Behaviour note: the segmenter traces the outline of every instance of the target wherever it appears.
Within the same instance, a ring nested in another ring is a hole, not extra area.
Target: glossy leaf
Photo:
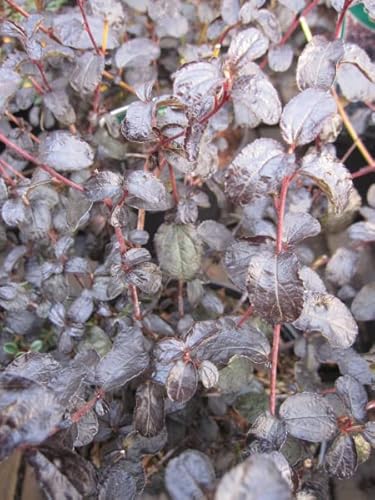
[[[297,85],[301,91],[309,87],[324,90],[329,90],[335,79],[336,71],[336,67],[344,53],[343,43],[342,40],[336,40],[332,42],[328,41],[325,37],[319,35],[313,37],[309,43],[307,44],[298,60],[297,71]]]
[[[193,397],[196,391],[198,382],[198,375],[195,366],[190,362],[186,362],[181,359],[174,364],[169,372],[166,384],[168,397],[173,401],[184,403]]]
[[[336,391],[337,393],[344,402],[346,406],[355,419],[360,422],[364,421],[367,416],[366,407],[368,400],[366,391],[360,382],[359,382],[354,378],[349,375],[345,375],[338,378],[335,383]]]
[[[337,298],[329,294],[312,292],[306,297],[305,302],[301,316],[293,323],[296,327],[306,332],[320,332],[328,341],[332,347],[338,347],[347,348],[351,346],[355,340],[358,332],[358,327],[348,308]]]
[[[125,185],[128,195],[127,193],[126,203],[131,207],[153,211],[164,211],[172,207],[173,202],[171,196],[167,191],[164,185],[157,177],[150,173],[138,170],[130,173],[126,179]]]
[[[196,230],[193,225],[162,224],[158,230],[155,237],[155,243],[157,255],[161,270],[173,278],[178,279],[190,280],[197,274],[201,266],[202,246],[200,239]]]
[[[336,111],[336,105],[334,99],[322,90],[314,89],[307,89],[298,94],[289,101],[282,113],[280,123],[281,132],[284,139],[288,144],[299,146],[312,142],[320,133],[325,123]]]
[[[149,366],[149,356],[146,350],[143,336],[141,330],[136,327],[121,330],[116,337],[111,350],[101,359],[96,368],[96,372],[95,376],[97,385],[107,390],[112,390],[125,384],[142,373]]]
[[[286,425],[288,432],[293,436],[297,438],[312,442],[321,442],[332,438],[337,431],[336,422],[336,418],[330,406],[321,395],[313,393],[303,392],[290,397],[282,403],[279,413]]]
[[[340,479],[346,479],[353,476],[357,467],[357,455],[353,438],[349,435],[343,434],[336,438],[326,455],[326,468],[331,475]]]
[[[294,321],[301,313],[304,302],[304,289],[302,280],[299,275],[299,267],[297,258],[292,252],[283,252],[277,255],[270,249],[265,248],[259,253],[251,258],[248,271],[247,286],[250,301],[258,314],[268,321],[273,323],[288,322]]]
[[[134,415],[134,424],[137,431],[143,436],[150,437],[155,436],[161,432],[164,426],[164,397],[162,387],[149,381],[138,387],[136,395],[136,403]]]
[[[186,450],[177,457],[170,460],[167,466],[165,479],[168,492],[172,500],[188,500],[194,498],[204,498],[205,492],[212,488],[215,480],[215,474],[214,469],[208,457],[204,454],[195,450]]]
[[[266,456],[256,454],[250,457],[225,474],[221,480],[216,491],[215,500],[234,500],[243,497],[249,500],[290,500],[292,496],[291,490],[279,471],[272,459]]]
[[[347,206],[349,202],[351,191],[353,188],[350,172],[333,156],[325,151],[319,154],[315,153],[311,153],[304,156],[301,167],[298,172],[303,176],[310,178],[313,182],[317,184],[327,197],[332,204],[336,212],[342,212]]]
[[[255,198],[269,194],[277,193],[282,181],[283,177],[291,173],[294,168],[294,155],[289,155],[285,153],[282,145],[278,142],[272,139],[261,138],[256,140],[244,148],[229,166],[226,176],[226,185],[225,183],[226,194],[232,199],[244,203],[249,203]]]
[[[39,146],[39,159],[59,171],[74,171],[83,169],[88,167],[93,163],[94,157],[94,152],[90,146],[80,138],[66,131],[57,131],[49,133],[45,136]]]
[[[361,289],[355,297],[353,301],[351,306],[351,310],[355,318],[359,321],[371,321],[375,319],[375,310],[374,306],[375,294],[375,282],[371,282],[363,287]]]

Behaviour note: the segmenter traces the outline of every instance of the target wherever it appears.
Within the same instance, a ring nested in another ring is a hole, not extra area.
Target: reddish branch
[[[88,21],[84,8],[84,0],[77,0],[77,3],[79,8],[81,12],[82,17],[85,29],[97,54],[101,56],[101,52],[97,45],[93,35],[90,27]]]
[[[53,168],[41,162],[36,157],[32,155],[16,144],[11,141],[4,135],[0,132],[0,141],[8,147],[17,153],[26,160],[36,165],[46,172],[52,177],[66,185],[72,188],[82,192],[84,191],[84,188],[80,185],[74,182],[55,171]]]
[[[274,325],[271,358],[271,373],[270,394],[269,407],[271,415],[275,415],[276,403],[276,394],[277,372],[280,343],[281,324]],[[286,203],[287,194],[290,183],[294,176],[285,176],[281,184],[280,194],[275,203],[277,215],[277,233],[275,249],[276,255],[279,255],[282,250],[283,227]],[[293,149],[291,147],[290,153]]]
[[[94,397],[87,402],[71,415],[71,420],[74,424],[75,423],[79,422],[88,412],[92,410],[98,400],[103,399],[103,398],[105,394],[103,389],[98,389],[95,394]]]
[[[344,19],[347,11],[351,4],[352,4],[353,0],[345,0],[345,2],[342,10],[339,16],[338,20],[336,24],[335,33],[335,38],[339,38],[341,34],[341,30]]]
[[[352,174],[352,179],[355,179],[363,176],[368,174],[375,173],[375,162],[374,164],[364,167],[360,169]]]
[[[253,306],[251,305],[249,305],[245,312],[241,317],[237,324],[237,326],[238,328],[242,326],[248,318],[252,316],[253,312]]]

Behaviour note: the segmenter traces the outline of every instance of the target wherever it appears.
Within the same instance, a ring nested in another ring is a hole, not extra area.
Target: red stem
[[[345,2],[342,10],[339,16],[338,20],[336,24],[335,33],[335,37],[336,39],[340,37],[340,34],[345,15],[353,0],[345,0]]]
[[[52,90],[48,82],[44,69],[43,65],[41,61],[36,61],[34,60],[32,61],[38,69],[39,71],[44,84],[47,90],[51,92]]]
[[[138,320],[142,320],[142,315],[139,301],[138,294],[136,286],[132,285],[129,285],[129,289],[131,293],[133,306],[134,310],[134,319]]]
[[[74,424],[75,423],[79,422],[95,405],[97,401],[103,398],[105,393],[103,389],[98,389],[95,394],[94,397],[84,404],[76,411],[71,416],[71,420]]]
[[[184,286],[184,281],[182,280],[178,280],[178,307],[179,317],[182,318],[184,317],[184,302],[183,298]]]
[[[306,6],[300,14],[295,16],[291,24],[277,46],[282,46],[286,43],[296,30],[299,25],[299,21],[301,17],[306,17],[310,12],[312,10],[316,7],[320,0],[313,0]],[[260,64],[260,66],[263,70],[267,63],[267,55]]]
[[[101,55],[101,52],[97,45],[90,28],[84,8],[84,1],[82,0],[77,0],[77,3],[82,15],[84,26],[87,33],[95,50],[98,55]]]
[[[271,357],[271,374],[270,393],[269,406],[271,415],[275,415],[276,403],[276,391],[277,375],[278,359],[280,344],[280,340],[281,324],[275,324],[273,332],[273,337]],[[283,226],[285,211],[287,194],[289,186],[293,176],[286,176],[282,181],[280,195],[276,202],[277,220],[277,234],[275,250],[277,256],[282,250],[282,246]]]
[[[60,181],[64,184],[70,187],[79,191],[84,192],[84,189],[81,185],[77,184],[69,179],[58,173],[51,167],[47,165],[42,163],[35,157],[11,141],[4,135],[0,132],[0,141],[4,143],[8,147],[30,162],[36,165],[46,172],[54,178]]]
[[[352,174],[352,179],[355,179],[371,173],[375,173],[375,162],[374,164],[364,167],[360,169]]]
[[[237,326],[238,328],[242,326],[245,322],[253,313],[253,306],[251,305],[249,305],[245,312],[241,317],[237,324]]]

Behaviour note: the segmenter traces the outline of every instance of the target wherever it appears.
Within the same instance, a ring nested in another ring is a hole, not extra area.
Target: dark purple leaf
[[[271,415],[268,411],[264,413],[262,413],[257,417],[249,431],[249,433],[255,435],[259,439],[264,439],[270,442],[274,447],[279,449],[285,441],[287,436],[286,426],[284,422]]]
[[[257,314],[273,324],[284,322],[291,322],[298,318],[302,311],[304,300],[304,288],[302,280],[299,275],[299,264],[296,255],[290,252],[283,252],[277,255],[270,249],[265,248],[260,252],[251,258],[248,271],[247,284],[247,288],[249,295],[249,299]]]
[[[102,74],[105,65],[104,56],[95,54],[91,52],[86,52],[76,59],[76,63],[72,73],[70,76],[70,84],[74,90],[83,95],[89,94],[93,94],[97,87],[100,83],[102,78]]]
[[[226,247],[232,242],[233,238],[231,233],[224,225],[213,220],[206,220],[199,225],[197,229],[198,234],[204,243],[205,242],[212,250],[219,251],[225,251]]]
[[[246,64],[264,55],[268,48],[269,41],[257,28],[250,27],[236,34],[231,42],[228,52],[229,63],[238,68],[245,67]]]
[[[21,445],[37,445],[43,442],[55,428],[59,423],[63,415],[65,409],[59,403],[54,393],[38,383],[34,381],[12,373],[3,373],[0,379],[0,422],[1,426],[0,431],[0,458],[3,459],[10,455],[12,451]]]
[[[307,238],[313,237],[319,234],[321,230],[321,227],[319,221],[307,213],[299,213],[287,212],[284,219],[283,232],[283,240],[289,245],[295,245]]]
[[[279,412],[280,416],[286,424],[288,432],[293,436],[297,438],[312,442],[321,442],[332,438],[337,431],[336,418],[329,404],[325,401],[324,397],[314,393],[303,392],[291,396],[282,403]]]
[[[326,467],[329,474],[340,479],[346,479],[352,477],[356,470],[358,463],[356,448],[352,437],[346,434],[342,434],[337,437],[328,451],[326,457]]]
[[[336,212],[342,212],[347,206],[349,202],[351,193],[353,186],[350,173],[343,164],[336,159],[336,157],[323,150],[321,153],[309,153],[304,156],[301,167],[298,171],[300,175],[310,178],[324,193],[332,204]]]
[[[164,211],[170,209],[173,205],[173,200],[171,196],[167,191],[164,185],[156,176],[149,172],[138,170],[130,173],[126,179],[125,185],[128,195],[126,199],[126,203],[133,208],[144,209],[150,211]]]
[[[55,117],[58,121],[65,125],[70,125],[76,122],[76,114],[74,108],[70,102],[69,97],[67,93],[64,89],[56,89],[51,92],[44,94],[43,99],[45,105],[48,109]]]
[[[137,142],[144,142],[155,141],[157,137],[153,129],[153,118],[154,104],[150,102],[146,103],[139,101],[137,101],[130,104],[128,108],[124,119],[121,126],[121,131],[127,140]]]
[[[103,470],[99,481],[98,490],[98,500],[112,500],[119,499],[126,494],[126,500],[136,500],[142,492],[145,484],[144,471],[141,464],[130,461],[121,460],[116,463],[110,465]]]
[[[116,199],[121,195],[123,188],[123,181],[119,175],[115,173],[110,171],[104,170],[105,171],[100,171],[89,178],[84,184],[85,193],[88,199],[93,202],[98,201],[103,201],[105,198]]]
[[[375,241],[375,222],[366,221],[364,222],[358,222],[351,225],[348,230],[348,234],[351,239],[355,241],[371,242]]]
[[[79,137],[72,134],[66,131],[54,131],[44,136],[39,146],[39,159],[52,167],[58,171],[77,171],[88,167],[94,162],[94,151],[88,144]]]
[[[191,399],[194,395],[196,391],[198,383],[198,376],[197,371],[193,363],[183,361],[182,359],[175,362],[169,372],[166,383],[167,395],[173,401],[184,403]]]
[[[274,462],[270,457],[259,454],[255,454],[226,473],[220,481],[215,496],[215,500],[235,500],[241,498],[246,498],[246,500],[292,500],[292,493],[289,486],[282,476]]]
[[[335,383],[336,391],[343,401],[348,409],[357,421],[362,422],[367,418],[366,406],[368,401],[367,392],[361,383],[349,375],[345,375],[338,378]]]
[[[89,496],[96,493],[96,477],[95,470],[91,463],[83,458],[79,455],[69,450],[53,450],[48,448],[42,451],[28,452],[27,457],[28,461],[34,469],[37,477],[47,495],[51,498],[57,498],[63,491],[64,497],[73,500],[79,500],[85,496]]]
[[[371,282],[363,287],[361,289],[355,297],[353,301],[351,306],[351,310],[355,318],[359,321],[371,321],[375,319],[375,282]]]
[[[135,326],[130,328],[123,329],[118,333],[114,341],[112,348],[99,362],[96,368],[96,382],[98,386],[102,387],[106,390],[112,390],[125,384],[142,373],[149,366],[149,356],[145,347],[145,342],[141,330]]]
[[[282,113],[280,123],[281,132],[284,139],[288,144],[299,146],[310,143],[318,136],[327,120],[332,117],[336,110],[336,105],[333,97],[321,90],[315,89],[307,89],[298,94],[289,101]]]
[[[283,177],[291,173],[295,168],[294,163],[295,159],[294,155],[289,155],[284,152],[284,148],[279,142],[272,139],[262,138],[264,139],[258,139],[245,147],[233,161],[230,165],[226,174],[226,182],[225,187],[226,193],[229,197],[237,202],[248,203],[261,196],[278,192]]]
[[[213,488],[215,480],[215,471],[208,457],[204,454],[195,450],[186,450],[177,457],[170,460],[166,468],[165,481],[167,490],[172,500],[179,500],[202,499],[206,497],[206,493]]]
[[[211,362],[207,360],[204,360],[199,367],[199,376],[200,380],[205,388],[209,389],[215,387],[219,380],[219,372],[215,365]]]
[[[340,300],[333,296],[325,293],[310,292],[305,299],[303,310],[301,315],[294,323],[295,327],[307,333],[320,332],[328,341],[332,347],[337,347],[348,348],[353,344],[358,332],[358,327],[348,308]]]
[[[291,45],[286,44],[281,46],[276,45],[271,47],[268,53],[268,63],[271,69],[276,72],[283,72],[288,70],[292,63],[293,59],[293,51]]]
[[[6,109],[7,101],[17,92],[22,80],[20,75],[16,72],[11,69],[1,67],[0,70],[0,114]]]
[[[134,425],[136,430],[143,436],[148,437],[155,436],[161,432],[164,426],[164,391],[161,386],[150,381],[148,381],[138,387],[136,394],[136,404],[134,414]]]
[[[330,42],[324,37],[319,35],[313,37],[306,46],[298,59],[297,72],[296,76],[299,89],[303,90],[310,87],[325,90],[329,90],[335,80],[336,72],[336,67],[344,53],[343,43],[341,39]]]
[[[330,259],[326,267],[326,278],[332,283],[340,287],[350,283],[350,282],[357,270],[360,255],[357,251],[343,247],[339,247],[334,253]]]
[[[123,68],[127,66],[132,66],[139,67],[146,66],[160,57],[160,47],[153,41],[146,38],[138,37],[140,38],[135,38],[126,42],[117,49],[114,59],[115,63],[118,68]]]
[[[238,318],[234,317],[223,317],[217,320],[198,322],[195,324],[192,330],[186,337],[185,341],[187,346],[194,351],[196,357],[200,360],[207,359],[215,364],[225,364],[235,355],[245,356],[255,363],[266,363],[270,352],[270,348],[269,343],[265,335],[259,330],[253,326],[247,324],[237,327]]]
[[[254,20],[259,26],[268,39],[274,43],[278,44],[281,40],[282,35],[280,23],[275,13],[269,10],[265,9],[261,9],[259,10],[255,10],[253,16]]]
[[[247,272],[251,258],[259,253],[260,248],[259,245],[255,245],[245,241],[236,241],[227,248],[224,258],[224,265],[227,273],[232,282],[241,290],[245,292],[246,288]]]

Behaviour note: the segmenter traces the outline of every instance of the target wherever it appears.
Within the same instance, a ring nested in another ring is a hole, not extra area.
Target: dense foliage
[[[134,499],[144,491],[154,495],[166,491],[173,500],[198,498],[273,500],[328,498],[329,478],[348,478],[369,458],[375,439],[372,392],[375,383],[371,335],[375,317],[375,183],[361,199],[353,182],[375,171],[375,162],[361,134],[370,127],[375,97],[375,64],[347,27],[345,38],[341,36],[347,11],[357,1],[251,0],[146,0],[6,1],[1,23],[0,110],[0,203],[0,322],[0,460],[22,448],[24,460],[31,464],[48,498]],[[365,159],[350,172],[345,165],[356,147]],[[338,157],[339,141],[349,133],[354,145]],[[364,12],[375,18],[374,1],[364,0]]]

